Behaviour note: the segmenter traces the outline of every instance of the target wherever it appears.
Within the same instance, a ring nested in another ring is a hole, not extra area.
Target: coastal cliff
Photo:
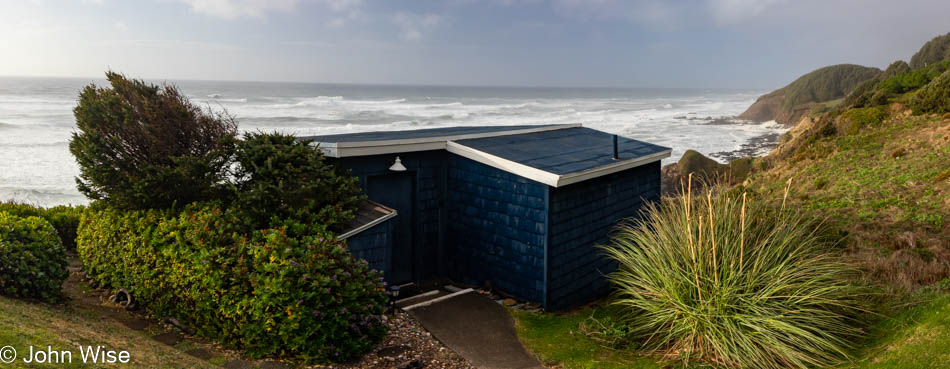
[[[810,112],[828,102],[843,98],[861,83],[876,77],[881,73],[881,69],[851,64],[839,64],[818,69],[800,77],[788,85],[758,98],[756,102],[744,112],[737,117],[741,119],[760,122],[772,120],[785,125],[793,125]]]

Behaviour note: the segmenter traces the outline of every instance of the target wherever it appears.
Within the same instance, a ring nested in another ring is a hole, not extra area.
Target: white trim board
[[[321,142],[315,141],[310,144],[316,146],[325,156],[337,158],[356,156],[361,156],[410,152],[445,149],[447,142],[460,140],[504,136],[551,131],[565,129],[582,127],[582,124],[558,124],[511,130],[505,130],[466,134],[461,134],[418,138],[372,141],[332,142]]]
[[[493,155],[455,142],[449,141],[446,148],[448,152],[464,157],[489,166],[554,187],[560,187],[628,169],[663,159],[671,156],[671,149],[638,158],[619,161],[615,163],[582,171],[560,175],[542,170]]]
[[[392,212],[354,229],[347,232],[337,237],[338,240],[344,240],[348,238],[383,222],[397,215],[397,211],[393,210]]]
[[[433,299],[402,308],[402,310],[407,311],[417,308],[431,305],[435,303],[450,299],[457,296],[475,291],[471,288],[468,288],[463,290]]]

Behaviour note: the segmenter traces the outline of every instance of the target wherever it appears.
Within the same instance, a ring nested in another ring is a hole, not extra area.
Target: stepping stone
[[[152,339],[170,346],[173,346],[177,344],[182,341],[182,337],[176,333],[172,332],[167,332],[152,337]]]
[[[260,368],[261,369],[288,369],[287,365],[283,363],[275,361],[266,361],[261,363]]]
[[[133,330],[138,331],[142,331],[148,326],[148,322],[144,320],[140,319],[131,318],[129,319],[121,319],[120,322],[127,327]]]
[[[189,355],[197,358],[203,360],[208,360],[212,358],[212,354],[206,350],[204,349],[198,348],[194,348],[196,349],[191,349],[184,352]]]
[[[226,369],[253,369],[253,364],[249,361],[237,359],[238,360],[231,360],[221,366]]]
[[[409,347],[404,345],[399,345],[395,346],[391,346],[385,347],[381,349],[376,354],[381,357],[395,357],[405,353],[409,350]]]
[[[412,360],[414,361],[405,362],[396,366],[397,369],[421,369],[426,367],[425,363],[419,360]]]

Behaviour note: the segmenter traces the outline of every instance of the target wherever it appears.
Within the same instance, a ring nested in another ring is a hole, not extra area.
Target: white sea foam
[[[212,109],[224,109],[237,118],[242,130],[279,131],[301,135],[314,135],[459,126],[580,123],[585,126],[674,148],[673,157],[665,162],[675,161],[687,149],[694,149],[705,154],[737,150],[751,139],[772,133],[782,133],[786,128],[773,122],[758,124],[745,123],[723,124],[715,119],[737,115],[754,101],[759,92],[700,91],[576,90],[461,88],[420,87],[247,84],[203,82],[176,83],[195,102]],[[69,152],[67,143],[75,126],[72,111],[84,81],[61,82],[53,79],[41,88],[33,88],[34,83],[0,89],[0,157],[14,159],[0,161],[0,200],[13,198],[48,205],[86,202],[75,188],[74,178],[79,169]]]

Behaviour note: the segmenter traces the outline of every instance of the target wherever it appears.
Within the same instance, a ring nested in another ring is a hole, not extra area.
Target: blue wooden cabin
[[[391,284],[442,278],[479,286],[488,281],[496,289],[553,310],[581,305],[604,295],[608,288],[604,275],[616,269],[594,245],[605,242],[610,231],[621,219],[637,215],[644,203],[660,199],[660,160],[670,156],[671,149],[574,125],[461,127],[306,137],[336,165],[352,170],[369,200],[349,231],[343,234],[354,254],[369,261]]]

